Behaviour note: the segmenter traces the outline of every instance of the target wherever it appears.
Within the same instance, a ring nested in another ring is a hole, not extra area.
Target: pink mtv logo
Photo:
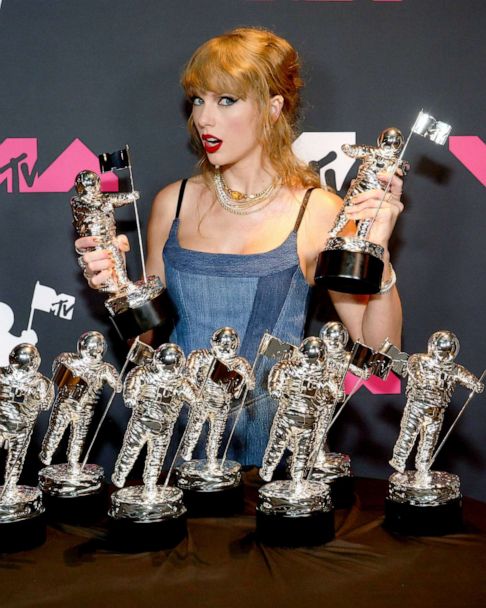
[[[98,158],[81,140],[75,139],[40,175],[37,169],[38,151],[36,138],[7,138],[0,145],[0,184],[5,182],[8,193],[68,192],[72,189],[76,175],[81,171],[87,169],[100,173]],[[102,189],[107,192],[118,191],[118,178],[112,172],[101,175]]]
[[[451,136],[449,139],[449,149],[451,153],[455,155],[474,176],[481,182],[483,186],[486,186],[486,145],[479,136]]]
[[[394,373],[390,373],[386,380],[382,380],[375,376],[370,376],[372,377],[362,384],[373,394],[380,394],[384,395],[397,394],[401,394],[401,381]],[[345,390],[346,394],[351,393],[356,385],[362,382],[357,377],[349,373],[348,373],[345,379]]]

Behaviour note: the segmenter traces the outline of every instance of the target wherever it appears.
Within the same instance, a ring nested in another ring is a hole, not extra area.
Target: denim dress
[[[236,254],[215,254],[190,250],[180,247],[178,239],[179,216],[186,180],[181,185],[176,215],[163,251],[167,289],[179,316],[170,340],[179,345],[187,355],[195,349],[209,348],[211,335],[218,328],[228,326],[237,330],[241,343],[239,353],[253,365],[262,335],[267,331],[284,341],[298,345],[302,340],[309,299],[309,287],[300,268],[297,252],[297,233],[312,188],[306,192],[294,229],[280,246],[268,252],[244,255]],[[248,394],[227,455],[244,465],[260,465],[268,439],[277,404],[268,394],[266,384],[269,370],[276,362],[260,356],[255,366],[256,388]],[[227,423],[227,436],[233,424],[237,412],[234,407]],[[204,438],[202,437],[196,457],[201,457]],[[226,437],[219,452],[221,457],[225,447]],[[183,430],[184,416],[179,431]]]

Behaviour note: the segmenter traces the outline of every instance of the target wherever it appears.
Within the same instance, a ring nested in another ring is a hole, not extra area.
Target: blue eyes
[[[232,105],[237,102],[237,99],[232,97],[227,96],[223,96],[218,100],[219,105],[228,106]]]
[[[225,106],[230,106],[236,103],[238,100],[237,98],[225,95],[218,98],[218,105]],[[204,99],[198,96],[194,96],[190,99],[193,106],[200,106],[204,105]]]

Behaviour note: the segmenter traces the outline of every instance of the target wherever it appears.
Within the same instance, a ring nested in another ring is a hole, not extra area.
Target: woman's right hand
[[[111,277],[114,266],[113,260],[109,251],[99,246],[99,238],[94,236],[80,237],[75,242],[76,253],[80,254],[80,265],[84,266],[83,270],[83,274],[87,281],[89,286],[95,289],[101,289],[106,282]],[[121,252],[125,253],[130,250],[129,241],[125,235],[118,235],[116,238],[117,245]]]

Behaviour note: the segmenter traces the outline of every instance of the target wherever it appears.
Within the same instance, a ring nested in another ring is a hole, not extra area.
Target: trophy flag
[[[125,144],[125,148],[109,153],[103,153],[98,156],[100,167],[102,173],[115,170],[127,168],[129,173],[131,191],[134,192],[134,186],[132,170],[129,151],[129,146]],[[137,232],[143,277],[146,284],[148,280],[145,265],[143,242],[137,203],[135,200],[133,204],[134,208]]]
[[[444,145],[446,142],[452,128],[449,124],[437,120],[432,116],[426,113],[421,110],[412,128],[412,132],[420,135],[440,145]]]
[[[130,165],[130,161],[128,151],[128,145],[124,149],[118,150],[111,153],[103,153],[98,156],[100,167],[102,173],[116,169],[121,169],[126,168]]]

